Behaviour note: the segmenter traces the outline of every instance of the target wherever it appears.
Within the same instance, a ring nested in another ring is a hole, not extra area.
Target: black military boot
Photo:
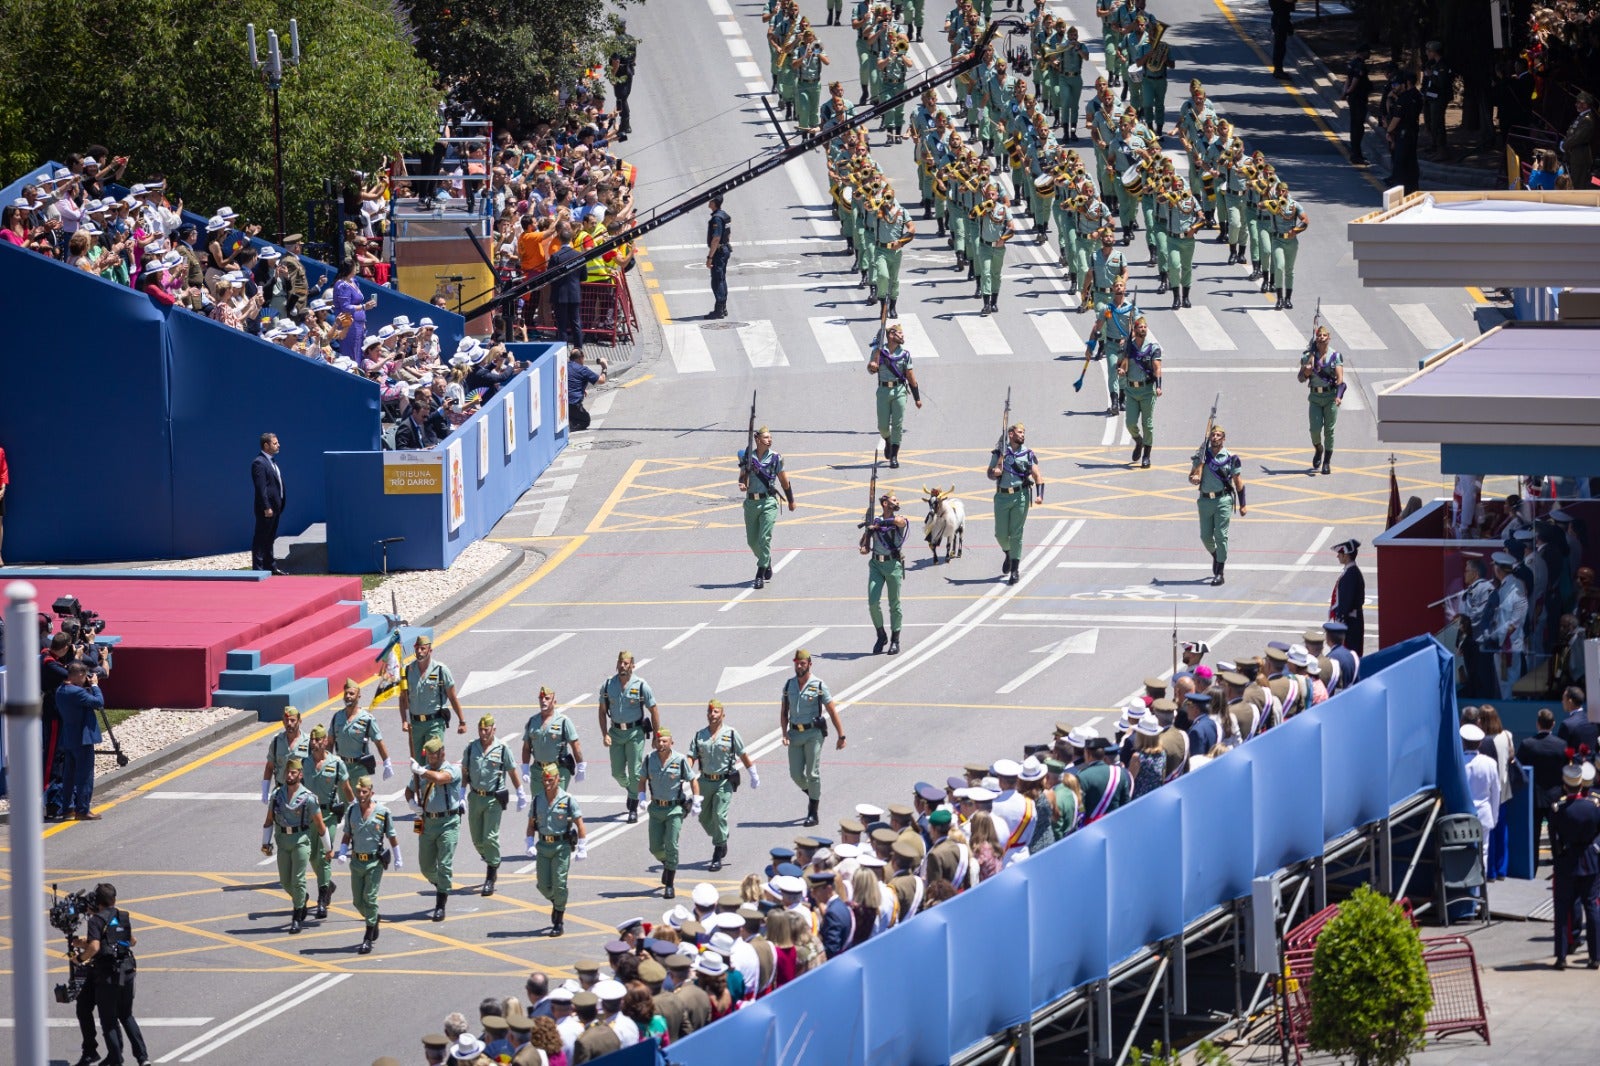
[[[1277,297],[1274,310],[1284,310],[1286,306],[1284,292],[1282,289],[1277,290]]]
[[[663,869],[661,882],[663,886],[663,893],[662,898],[667,899],[675,898],[675,888],[674,883],[676,870]]]
[[[989,297],[990,310],[995,313],[998,313],[998,291]]]
[[[495,892],[497,875],[499,867],[499,863],[487,866],[486,877],[481,890],[481,895],[485,897],[493,896]]]
[[[306,912],[306,908],[294,908],[292,911],[291,921],[289,927],[289,934],[297,934],[301,932],[303,920]]]
[[[1293,288],[1287,288],[1284,290],[1283,303],[1283,309],[1293,309],[1292,296]]]
[[[357,950],[358,954],[365,955],[371,953],[374,936],[374,927],[368,924],[365,928],[363,939]]]
[[[888,302],[888,308],[887,313],[888,317],[893,318],[898,317],[897,302],[897,298],[891,298]]]
[[[1246,279],[1249,281],[1255,281],[1259,279],[1261,275],[1260,267],[1256,263],[1251,262],[1251,272]]]
[[[991,303],[991,297],[987,296],[983,296],[983,301],[980,313],[981,316],[987,316],[991,314],[993,310]]]
[[[764,588],[765,582],[765,571],[764,567],[758,566],[757,572],[754,579],[753,588],[758,590]]]
[[[1007,583],[1013,585],[1018,583],[1020,579],[1020,559],[1012,558],[1009,577]]]
[[[1265,293],[1272,291],[1274,287],[1272,281],[1270,274],[1263,270],[1261,277],[1261,285],[1260,292]]]
[[[319,920],[327,917],[329,903],[336,890],[336,884],[330,883],[324,886],[319,886],[318,899],[315,915]]]
[[[1143,441],[1135,436],[1132,454],[1129,462],[1137,462],[1141,456],[1144,448]]]
[[[446,906],[448,895],[446,892],[435,892],[435,906],[431,914],[431,920],[435,922],[444,922],[446,913]]]
[[[1331,473],[1331,459],[1332,453],[1331,449],[1323,453],[1321,468],[1321,473],[1327,475]]]
[[[1310,473],[1316,473],[1322,463],[1323,451],[1322,447],[1316,445],[1310,469]]]
[[[762,567],[762,570],[764,579],[770,581],[773,577],[773,571],[770,565]]]
[[[553,909],[551,917],[552,919],[549,937],[559,937],[563,935],[564,931],[564,910],[558,909]]]
[[[865,106],[868,101],[869,89],[864,85],[858,102],[858,106]]]
[[[1142,457],[1140,463],[1141,468],[1146,469],[1150,468],[1152,464],[1151,455],[1152,445],[1147,443],[1143,446]]]
[[[1225,561],[1218,561],[1216,564],[1216,575],[1213,581],[1213,586],[1222,586],[1225,582],[1224,572],[1225,570]]]
[[[818,814],[819,800],[814,798],[808,798],[808,809],[807,814],[802,823],[803,826],[812,827],[819,824],[819,818]]]
[[[627,802],[627,807],[626,822],[630,824],[636,823],[638,819],[638,802],[637,795],[629,795]]]
[[[723,319],[727,317],[727,311],[725,301],[715,301],[713,310],[705,317],[712,319]]]
[[[872,650],[872,654],[882,654],[887,645],[888,641],[888,632],[881,626],[877,626],[876,631],[877,639]]]
[[[1190,300],[1190,296],[1191,286],[1185,284],[1182,288],[1182,307],[1187,309],[1192,307]]]
[[[1176,310],[1180,309],[1182,305],[1181,292],[1181,287],[1175,285],[1170,288],[1172,296],[1171,310]]]
[[[888,654],[893,655],[898,654],[900,650],[900,631],[896,630],[892,632],[890,642],[888,648]]]
[[[1002,569],[1002,576],[1009,575],[1011,569],[1012,561],[1009,553],[1005,553]]]
[[[900,468],[899,455],[901,447],[900,442],[889,445],[889,457],[891,470]]]
[[[726,846],[722,844],[714,844],[711,858],[707,866],[707,870],[713,872],[720,870],[722,867],[722,860],[726,851]]]
[[[1163,271],[1158,274],[1159,282],[1157,290],[1157,294],[1164,294],[1169,290],[1167,273]]]

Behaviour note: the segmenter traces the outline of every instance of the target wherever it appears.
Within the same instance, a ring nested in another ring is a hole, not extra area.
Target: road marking
[[[711,372],[716,370],[705,339],[697,324],[673,322],[663,325],[663,333],[674,365],[680,374]]]
[[[708,6],[713,15],[725,18],[733,18],[734,14],[730,5],[729,0],[707,0]]]
[[[1323,305],[1323,316],[1344,341],[1345,347],[1352,349],[1371,350],[1386,350],[1387,346],[1373,330],[1353,305]]]
[[[719,612],[726,612],[747,598],[755,591],[751,584],[719,607]],[[774,575],[781,571],[790,562],[800,554],[799,550],[791,550],[776,562],[772,568]]]
[[[1209,308],[1202,306],[1181,309],[1175,313],[1179,322],[1189,334],[1201,351],[1235,351],[1237,346]]]
[[[1002,621],[1041,623],[1095,624],[1111,622],[1134,623],[1170,627],[1172,620],[1171,614],[1134,615],[1090,612],[1051,612],[1047,613],[1013,612],[1001,616]],[[1267,631],[1290,632],[1302,631],[1312,625],[1321,625],[1319,620],[1303,618],[1295,619],[1269,619],[1251,617],[1247,623],[1250,628]],[[1244,626],[1236,618],[1183,615],[1184,624]],[[1205,601],[1182,601],[1191,606]]]
[[[1274,348],[1281,351],[1291,351],[1300,350],[1305,347],[1307,338],[1301,336],[1286,312],[1275,310],[1251,309],[1247,311],[1249,317]]]
[[[747,59],[752,57],[751,47],[741,36],[730,36],[725,42],[731,55],[737,59]]]
[[[847,321],[842,318],[814,318],[809,319],[810,328],[825,361],[830,363],[862,362],[862,356]]]
[[[518,517],[537,516],[531,535],[535,537],[545,537],[554,535],[564,514],[565,507],[570,497],[565,495],[534,499],[515,509],[509,513]],[[597,426],[599,421],[593,421],[591,427]]]
[[[755,62],[744,61],[734,64],[739,77],[754,80],[763,78],[763,74],[759,66]],[[766,86],[764,81],[759,83],[764,90]]]
[[[1334,526],[1324,526],[1308,548],[1296,561],[1294,565],[1297,568],[1306,567],[1315,556],[1324,548],[1334,531]],[[1337,567],[1336,570],[1342,570],[1342,567]]]
[[[577,634],[570,632],[563,632],[511,661],[504,666],[490,670],[469,671],[458,692],[459,697],[464,698],[474,693],[483,691],[532,674],[535,671],[520,668],[540,655],[564,643]]]
[[[1013,679],[996,690],[996,694],[1007,694],[1014,691],[1068,655],[1075,654],[1093,654],[1096,649],[1099,631],[1095,629],[1091,629],[1070,636],[1056,643],[1035,649],[1033,654],[1045,654],[1043,658]]]
[[[215,1020],[211,1018],[156,1017],[140,1017],[136,1020],[141,1028],[162,1028],[201,1027]],[[77,1028],[78,1024],[75,1018],[48,1018],[45,1025],[50,1028]],[[16,1029],[16,1020],[11,1018],[0,1018],[0,1029]]]
[[[822,193],[810,171],[805,164],[805,158],[790,159],[782,168],[788,176],[802,206],[814,210],[822,210],[827,208],[831,201]],[[811,218],[810,223],[814,232],[820,235],[837,235],[831,218]]]
[[[1391,308],[1424,349],[1433,351],[1451,344],[1457,339],[1439,320],[1426,304],[1392,304]]]
[[[940,351],[934,346],[918,314],[905,314],[896,319],[902,329],[905,349],[912,353],[913,359],[918,360],[940,357]]]
[[[737,22],[727,21],[719,21],[717,24],[722,33],[727,37],[742,36],[742,30]]]
[[[663,651],[668,651],[672,650],[691,637],[707,627],[708,623],[704,622],[700,622],[679,635],[663,646]]]
[[[1063,569],[1099,571],[1115,569],[1200,571],[1209,572],[1212,564],[1173,562],[1165,562],[1157,564],[1139,561],[1094,561],[1072,560],[1056,563],[1057,567]],[[1291,564],[1245,563],[1230,562],[1231,569],[1238,571],[1265,572],[1319,572],[1338,573],[1344,568],[1334,565],[1309,566],[1302,562]]]
[[[812,628],[796,640],[788,641],[776,651],[751,666],[731,666],[723,668],[714,692],[719,695],[726,690],[768,677],[789,668],[791,661],[784,659],[798,647],[803,647],[819,638],[830,627],[823,626]]]
[[[315,975],[256,1005],[163,1056],[156,1062],[193,1061],[318,993],[348,978],[351,974],[322,973]]]
[[[1013,350],[1005,338],[998,324],[992,318],[973,312],[960,312],[952,316],[977,356],[1008,356],[1013,354]]]
[[[751,365],[758,368],[787,367],[789,363],[771,320],[754,320],[738,328],[737,332]]]

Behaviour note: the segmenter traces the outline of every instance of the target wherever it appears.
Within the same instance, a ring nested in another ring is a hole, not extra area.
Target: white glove
[[[637,799],[638,805],[641,807],[648,807],[648,796],[647,791],[641,790],[638,794]]]
[[[336,860],[341,863],[345,863],[349,862],[350,848],[348,844],[341,843],[341,844],[335,855]]]
[[[586,761],[576,763],[574,779],[579,782],[584,781],[586,777],[587,765]]]
[[[525,791],[519,790],[516,795],[516,806],[518,811],[522,811],[526,808],[528,801],[528,796]]]
[[[265,804],[268,802],[270,790],[272,785],[272,781],[264,779],[261,783],[260,803]]]
[[[755,767],[751,766],[749,769],[750,784],[752,789],[759,789],[760,785],[759,775]]]
[[[536,857],[536,841],[534,836],[528,836],[525,838],[526,844],[526,855],[529,857]]]
[[[703,803],[703,797],[699,795],[694,795],[692,801],[691,810],[691,814],[697,816],[700,814]]]
[[[262,838],[261,845],[263,849],[271,848],[272,844],[272,826],[264,826],[262,829]]]
[[[580,839],[577,844],[574,851],[574,859],[578,861],[586,860],[588,856],[586,839]]]
[[[391,779],[393,775],[393,768],[391,760],[385,758],[382,764],[382,779],[387,780]]]
[[[403,862],[401,850],[397,840],[392,849],[392,865],[395,870],[401,870],[403,867]]]
[[[414,812],[420,813],[423,810],[414,797],[408,796],[406,800],[407,806]]]
[[[428,772],[428,767],[414,760],[411,765],[411,774],[419,776]]]
[[[523,781],[526,782],[531,779],[530,775],[531,765],[530,763],[525,762],[520,764],[520,771]]]

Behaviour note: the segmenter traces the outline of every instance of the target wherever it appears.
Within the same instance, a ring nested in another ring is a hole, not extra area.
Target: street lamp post
[[[254,71],[262,77],[270,91],[272,100],[272,137],[274,145],[274,176],[276,211],[276,240],[281,241],[287,230],[285,217],[279,94],[283,79],[285,59],[290,66],[298,66],[301,60],[297,20],[291,19],[289,23],[290,54],[287,58],[281,54],[278,33],[270,28],[267,32],[267,56],[264,61],[258,57],[254,24],[247,24],[247,42],[250,62]]]

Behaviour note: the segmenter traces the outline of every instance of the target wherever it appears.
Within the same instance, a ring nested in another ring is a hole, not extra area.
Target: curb
[[[407,621],[409,625],[419,628],[432,627],[440,619],[457,610],[468,601],[477,597],[517,569],[532,556],[539,556],[542,562],[542,553],[507,546],[509,550],[505,558],[486,573],[416,619]]]
[[[128,765],[95,777],[95,792],[100,793],[147,772],[164,768],[232,732],[243,732],[262,723],[254,711],[243,710],[228,719],[192,733],[173,744],[130,761]],[[0,813],[0,825],[9,824],[9,811]]]

